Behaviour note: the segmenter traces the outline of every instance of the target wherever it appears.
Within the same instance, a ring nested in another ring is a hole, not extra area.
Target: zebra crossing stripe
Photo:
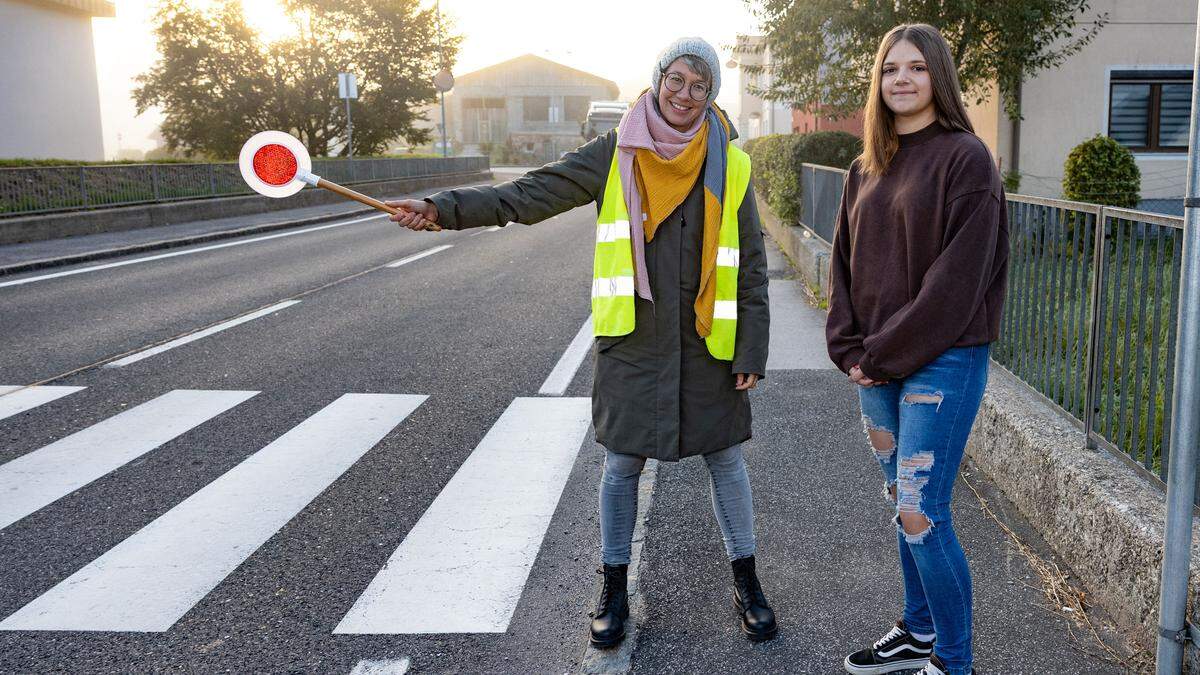
[[[4,419],[84,389],[86,387],[72,386],[35,386],[31,387],[13,386],[0,386],[0,420]]]
[[[426,396],[382,394],[345,394],[0,623],[0,630],[64,630],[154,632],[165,631],[425,400]]]
[[[236,406],[259,392],[249,391],[175,390],[112,417],[42,448],[0,465],[0,530],[9,525],[99,478],[206,421]]]
[[[398,659],[370,660],[360,660],[349,675],[405,675],[410,667],[410,660],[407,657]]]
[[[515,399],[465,461],[333,632],[344,634],[505,633],[589,426],[591,407],[589,398],[533,398]]]

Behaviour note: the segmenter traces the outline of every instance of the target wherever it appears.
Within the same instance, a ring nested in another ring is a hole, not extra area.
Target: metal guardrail
[[[1147,475],[1166,481],[1167,471],[1183,234],[1183,218],[1073,202],[1009,195],[1010,277],[1002,334],[994,359],[1079,422],[1090,447],[1105,447]]]
[[[805,163],[801,165],[802,201],[800,215],[801,223],[826,243],[831,244],[836,230],[836,220],[847,170],[813,164]]]
[[[187,164],[143,164],[0,168],[0,217],[204,198],[231,196],[252,193],[240,176],[237,162]],[[442,158],[313,159],[313,172],[334,182],[353,183],[454,174],[487,170],[490,165],[487,156]]]
[[[1144,474],[1165,482],[1168,469],[1176,334],[1183,248],[1183,218],[1139,211],[1023,195],[1007,195],[1010,250],[1008,290],[1000,338],[993,350],[993,359],[1073,419],[1084,433],[1088,447],[1105,447]],[[804,164],[803,171],[826,174],[824,179],[805,176],[802,224],[831,243],[845,171]],[[821,180],[838,182],[837,198],[831,199]]]

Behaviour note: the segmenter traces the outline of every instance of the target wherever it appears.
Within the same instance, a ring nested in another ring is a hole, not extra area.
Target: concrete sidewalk
[[[732,603],[732,577],[712,511],[706,470],[698,459],[659,465],[653,504],[646,517],[639,586],[645,609],[637,616],[638,634],[630,668],[639,673],[689,672],[838,673],[845,655],[878,639],[902,613],[902,591],[891,506],[880,495],[882,480],[862,429],[856,393],[839,371],[820,366],[769,371],[767,381],[753,393],[755,437],[745,445],[754,491],[760,579],[781,623],[779,638],[755,646],[740,635]],[[1120,673],[1126,670],[1103,652],[1088,630],[1077,626],[1060,608],[1046,605],[1042,580],[1002,527],[1001,521],[1043,558],[1051,558],[1047,547],[979,472],[965,464],[955,494],[954,519],[974,576],[976,665],[980,673]],[[773,256],[772,323],[786,322],[806,353],[823,353],[823,313],[816,310],[793,312],[776,304],[776,290],[788,287],[777,258]],[[983,508],[984,501],[999,520]]]
[[[376,210],[353,201],[347,200],[338,203],[143,228],[86,235],[0,246],[0,276],[33,270],[85,262],[149,251],[158,250],[327,222],[335,220],[377,214]],[[444,188],[435,187],[414,192],[389,196],[385,199],[418,198]],[[460,188],[468,185],[453,185]]]

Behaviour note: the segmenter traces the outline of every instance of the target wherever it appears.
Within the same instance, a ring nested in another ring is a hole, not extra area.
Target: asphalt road
[[[560,499],[506,630],[490,634],[334,634],[334,630],[419,519],[516,398],[534,397],[587,317],[594,210],[583,208],[539,225],[447,233],[415,233],[397,228],[382,218],[209,250],[179,249],[184,255],[0,287],[0,387],[42,382],[85,389],[0,420],[0,467],[176,390],[261,392],[59,497],[0,530],[0,618],[12,615],[350,392],[428,396],[301,508],[230,572],[165,630],[25,630],[0,627],[0,671],[118,672],[172,670],[251,672],[349,672],[362,659],[408,658],[414,672],[543,672],[569,670],[581,655],[596,538],[594,477],[600,456],[593,442],[576,439]],[[291,299],[300,302],[120,368],[88,366]],[[303,476],[303,468],[287,467],[284,475],[259,474],[265,494]],[[217,534],[246,527],[253,514],[222,514]],[[451,247],[392,269],[383,265],[447,244]],[[6,486],[23,490],[40,478],[27,471]],[[435,594],[422,603],[430,614],[440,611]],[[0,279],[10,283],[42,276],[34,273]],[[587,396],[586,383],[566,393]],[[132,442],[119,436],[108,445]]]
[[[557,673],[575,671],[582,661],[598,563],[597,481],[603,457],[587,426],[591,363],[576,337],[587,318],[595,209],[585,207],[538,225],[439,233],[401,231],[380,217],[314,227],[0,278],[0,388],[40,383],[73,389],[0,390],[0,672],[370,672]],[[755,493],[763,583],[781,618],[781,638],[755,647],[738,635],[729,600],[729,574],[710,509],[701,461],[662,465],[643,550],[641,632],[630,666],[637,672],[839,672],[841,656],[880,635],[896,616],[899,589],[893,538],[858,421],[853,392],[823,357],[820,313],[807,306],[779,255],[772,253],[772,357],[767,381],[754,393],[755,439],[746,445]],[[995,672],[1119,672],[1044,602],[1028,565],[964,489],[955,510],[976,577],[980,670]],[[992,505],[1041,551],[1030,529],[998,499]],[[540,394],[553,373],[565,374],[565,391]],[[567,353],[581,354],[577,371]]]

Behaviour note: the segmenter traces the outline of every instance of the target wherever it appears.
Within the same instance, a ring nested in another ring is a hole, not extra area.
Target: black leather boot
[[[598,648],[611,648],[620,643],[625,637],[625,622],[629,614],[627,592],[627,573],[628,565],[605,565],[597,572],[605,577],[595,611],[591,615],[593,619],[590,625],[590,643]]]
[[[625,620],[629,618],[629,598],[626,594],[626,575],[629,571],[629,565],[606,565],[600,569],[596,569],[596,574],[604,574],[604,585],[600,590],[600,598],[596,600],[596,609],[592,614],[592,644],[601,649],[617,646],[625,637]]]
[[[773,639],[777,633],[777,626],[774,612],[768,604],[756,574],[754,555],[732,561],[735,583],[734,604],[740,615],[742,631],[750,641],[758,642]]]

